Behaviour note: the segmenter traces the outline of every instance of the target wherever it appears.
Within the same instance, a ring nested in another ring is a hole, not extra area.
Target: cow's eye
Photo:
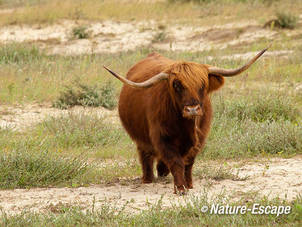
[[[199,90],[199,94],[201,97],[204,93],[204,88],[202,86]]]
[[[174,80],[173,83],[173,87],[176,92],[179,93],[183,90],[183,86],[181,82],[178,80]]]

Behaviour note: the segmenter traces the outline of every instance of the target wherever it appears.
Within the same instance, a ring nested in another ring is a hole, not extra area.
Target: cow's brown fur
[[[159,83],[150,88],[144,89],[138,89],[125,85],[122,89],[119,102],[119,114],[123,125],[130,136],[136,143],[143,171],[142,183],[150,183],[154,180],[153,167],[154,158],[157,162],[157,170],[159,176],[166,176],[171,172],[174,178],[174,184],[178,190],[183,191],[187,188],[192,188],[192,167],[196,156],[203,146],[210,129],[210,124],[212,116],[212,110],[209,93],[220,88],[224,82],[223,77],[211,75],[208,75],[208,66],[191,62],[179,62],[163,57],[155,52],[132,67],[127,74],[127,79],[137,82],[143,82],[161,72],[165,72],[170,75],[168,80]],[[198,101],[201,105],[202,115],[191,119],[184,118],[182,114],[182,109],[183,105],[189,105],[192,100]],[[186,89],[180,100],[173,87],[173,80],[178,79]]]

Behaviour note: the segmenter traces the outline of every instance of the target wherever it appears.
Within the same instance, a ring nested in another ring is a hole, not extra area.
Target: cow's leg
[[[138,151],[140,160],[142,167],[143,175],[142,179],[142,183],[152,183],[152,182],[154,179],[153,167],[154,157],[152,151],[144,149],[140,147],[138,147]]]
[[[183,159],[180,155],[168,149],[166,150],[162,150],[161,156],[161,160],[163,161],[170,171],[174,179],[174,185],[175,193],[179,192],[182,194],[184,194],[187,187],[186,182],[184,176],[185,167]]]
[[[188,189],[192,189],[193,188],[192,173],[192,168],[194,163],[195,157],[194,158],[192,157],[187,163],[186,161],[185,170],[185,179]]]
[[[185,166],[185,179],[189,190],[193,188],[192,173],[192,168],[196,157],[200,150],[200,147],[196,146],[197,147],[192,147],[184,158]]]
[[[174,179],[174,183],[175,193],[178,191],[182,194],[184,194],[187,187],[184,175],[185,166],[183,158],[180,154],[179,147],[174,142],[174,138],[168,135],[159,133],[161,130],[160,131],[160,126],[156,127],[154,124],[152,129],[153,129],[150,134],[151,140],[158,157],[161,161],[163,161],[170,171]]]
[[[157,167],[158,178],[159,177],[164,177],[168,175],[170,171],[169,170],[169,169],[165,163],[161,160],[158,160]]]
[[[187,188],[186,182],[184,177],[184,173],[185,167],[183,160],[181,157],[175,156],[177,157],[163,158],[164,163],[165,162],[172,174],[174,179],[174,185],[175,192],[176,194],[178,190],[180,193],[184,193],[186,188]]]

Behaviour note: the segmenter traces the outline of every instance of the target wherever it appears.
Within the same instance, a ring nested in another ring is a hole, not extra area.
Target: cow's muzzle
[[[196,105],[194,106],[185,106],[183,110],[183,117],[186,118],[193,118],[198,116],[202,116],[203,114],[202,109],[200,105]]]

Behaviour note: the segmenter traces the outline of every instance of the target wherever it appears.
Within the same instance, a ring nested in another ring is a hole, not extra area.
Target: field
[[[0,226],[300,226],[302,222],[302,55],[302,5],[299,0],[141,0],[105,1],[89,0],[0,0],[0,216]],[[199,155],[193,169],[194,188],[184,196],[173,194],[173,179],[170,175],[151,184],[141,184],[140,178],[142,173],[135,146],[124,130],[118,117],[117,104],[122,84],[103,69],[103,64],[124,75],[131,66],[154,51],[173,59],[191,61],[232,68],[242,65],[259,51],[269,46],[269,50],[247,71],[238,77],[227,78],[223,88],[211,96],[214,112],[212,127],[205,149]],[[291,206],[290,214],[257,215],[253,214],[221,215],[202,212],[202,207],[216,204],[252,207],[256,202],[264,206]]]

